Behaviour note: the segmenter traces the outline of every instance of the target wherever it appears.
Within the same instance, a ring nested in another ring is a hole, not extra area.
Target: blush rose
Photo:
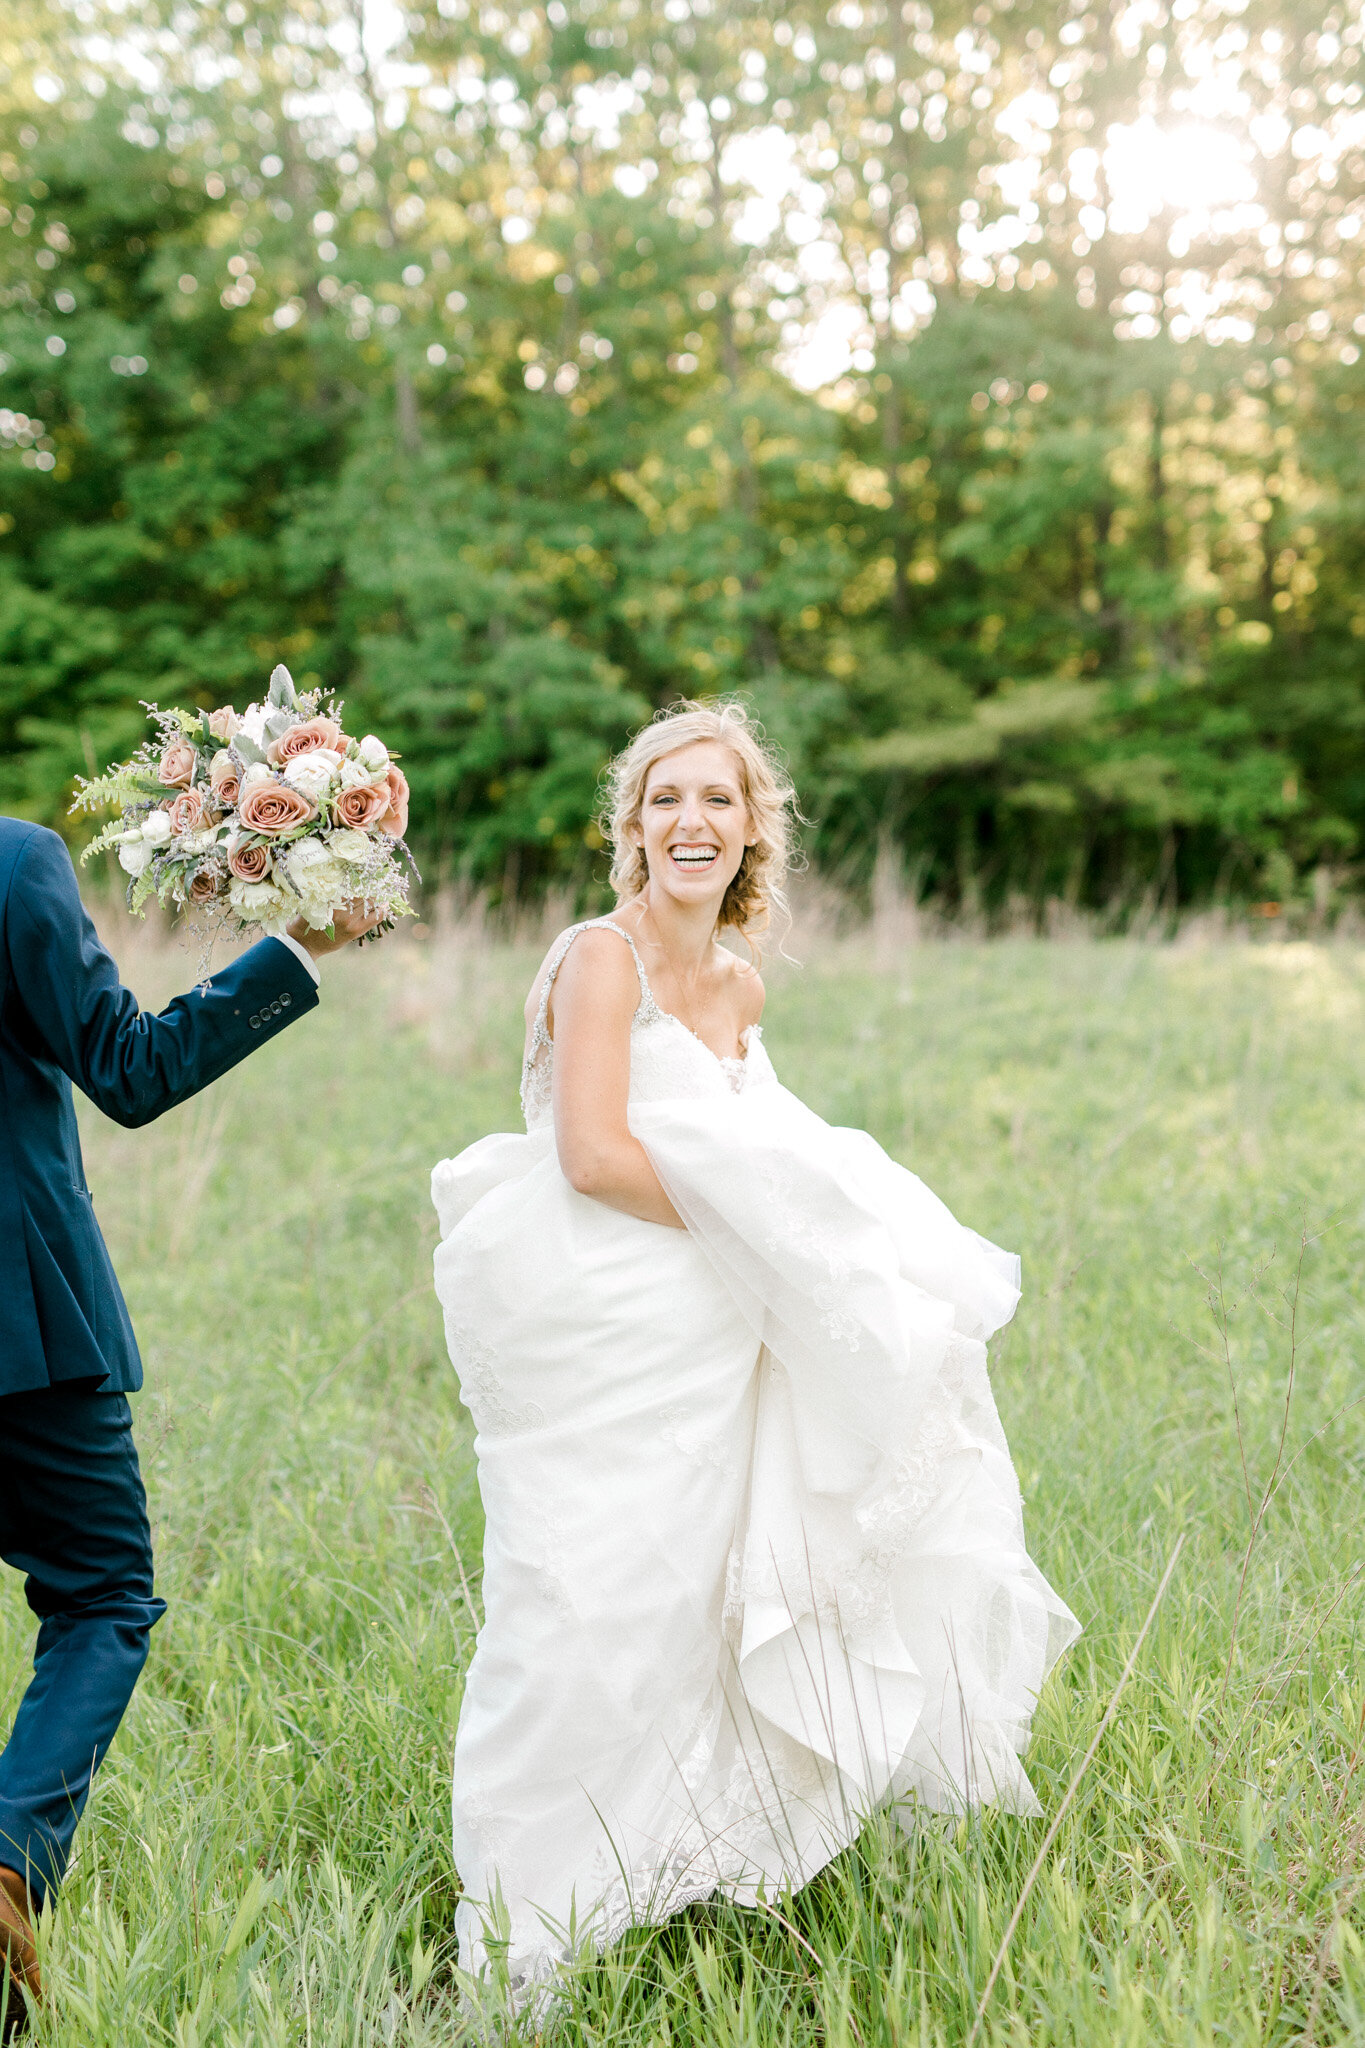
[[[208,726],[213,737],[225,744],[230,742],[239,727],[240,722],[236,713],[231,707],[221,707],[208,714]]]
[[[271,742],[266,749],[267,757],[274,765],[281,766],[307,753],[324,748],[339,754],[345,753],[347,743],[337,722],[325,716],[320,715],[292,727],[279,738]]]
[[[258,841],[232,844],[228,849],[227,860],[229,871],[241,881],[249,883],[263,882],[267,877],[270,867],[270,856],[267,848]]]
[[[390,806],[390,792],[386,782],[363,784],[341,791],[334,803],[333,810],[337,824],[341,827],[368,831],[378,825]]]
[[[210,784],[219,802],[228,807],[235,806],[238,800],[240,783],[240,771],[234,757],[225,750],[214,756],[209,769]]]
[[[238,815],[243,826],[269,837],[277,837],[309,822],[317,816],[316,808],[299,792],[289,785],[273,779],[257,782],[240,795]]]
[[[198,830],[210,821],[211,793],[200,786],[193,786],[182,791],[170,804],[168,813],[173,834],[178,835]]]
[[[163,752],[158,772],[158,781],[169,787],[186,787],[192,782],[195,765],[195,750],[187,739],[182,737],[172,740]]]
[[[390,763],[387,771],[388,811],[381,817],[380,830],[392,836],[402,838],[407,830],[409,811],[409,784],[400,769]]]
[[[219,893],[219,873],[209,867],[201,867],[194,876],[189,886],[188,894],[191,901],[199,903],[211,900]]]

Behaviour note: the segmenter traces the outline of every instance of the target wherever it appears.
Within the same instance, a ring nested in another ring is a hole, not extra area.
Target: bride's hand
[[[590,930],[581,933],[569,951],[555,983],[552,1000],[554,1051],[553,1101],[556,1142],[561,1171],[577,1191],[639,1219],[681,1228],[685,1226],[659,1181],[643,1147],[628,1129],[627,1108],[630,1079],[631,1023],[640,999],[640,988],[630,950],[611,932]]]

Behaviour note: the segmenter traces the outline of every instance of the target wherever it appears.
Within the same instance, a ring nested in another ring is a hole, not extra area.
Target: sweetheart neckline
[[[674,1013],[668,1011],[659,1005],[646,983],[649,1004],[658,1018],[675,1024],[697,1043],[721,1068],[747,1068],[752,1037],[756,1033],[761,1036],[761,1024],[755,1023],[744,1028],[740,1035],[741,1051],[734,1055],[720,1055],[692,1028]],[[650,1020],[647,1016],[643,1021],[647,1024]]]
[[[761,1033],[761,1024],[755,1023],[745,1027],[740,1034],[741,1051],[734,1055],[720,1055],[690,1026],[675,1013],[667,1011],[657,1000],[633,935],[611,915],[588,922],[611,927],[625,939],[635,961],[642,991],[642,1001],[636,1012],[637,1020],[642,1009],[648,1009],[653,1015],[674,1023],[698,1043],[722,1069],[747,1066],[750,1036],[755,1032]]]

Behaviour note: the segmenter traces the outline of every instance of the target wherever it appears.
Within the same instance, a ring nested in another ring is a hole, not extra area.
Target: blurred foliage
[[[59,824],[72,777],[131,747],[143,700],[243,703],[281,658],[404,751],[428,874],[465,874],[504,893],[600,875],[592,806],[601,761],[652,707],[679,694],[747,690],[796,767],[819,856],[856,878],[887,843],[948,898],[1286,896],[1349,885],[1365,828],[1365,366],[1361,362],[1361,12],[1185,0],[1091,14],[1069,4],[760,6],[741,0],[557,0],[511,10],[438,0],[368,22],[347,0],[141,0],[46,10],[27,0],[0,32],[0,804]],[[845,333],[817,389],[811,349],[829,347]]]

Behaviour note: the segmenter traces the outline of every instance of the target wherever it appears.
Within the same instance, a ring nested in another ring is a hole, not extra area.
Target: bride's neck
[[[648,884],[638,900],[647,928],[661,945],[674,969],[688,975],[699,973],[709,957],[718,930],[715,910],[706,905],[682,906],[654,893]]]

